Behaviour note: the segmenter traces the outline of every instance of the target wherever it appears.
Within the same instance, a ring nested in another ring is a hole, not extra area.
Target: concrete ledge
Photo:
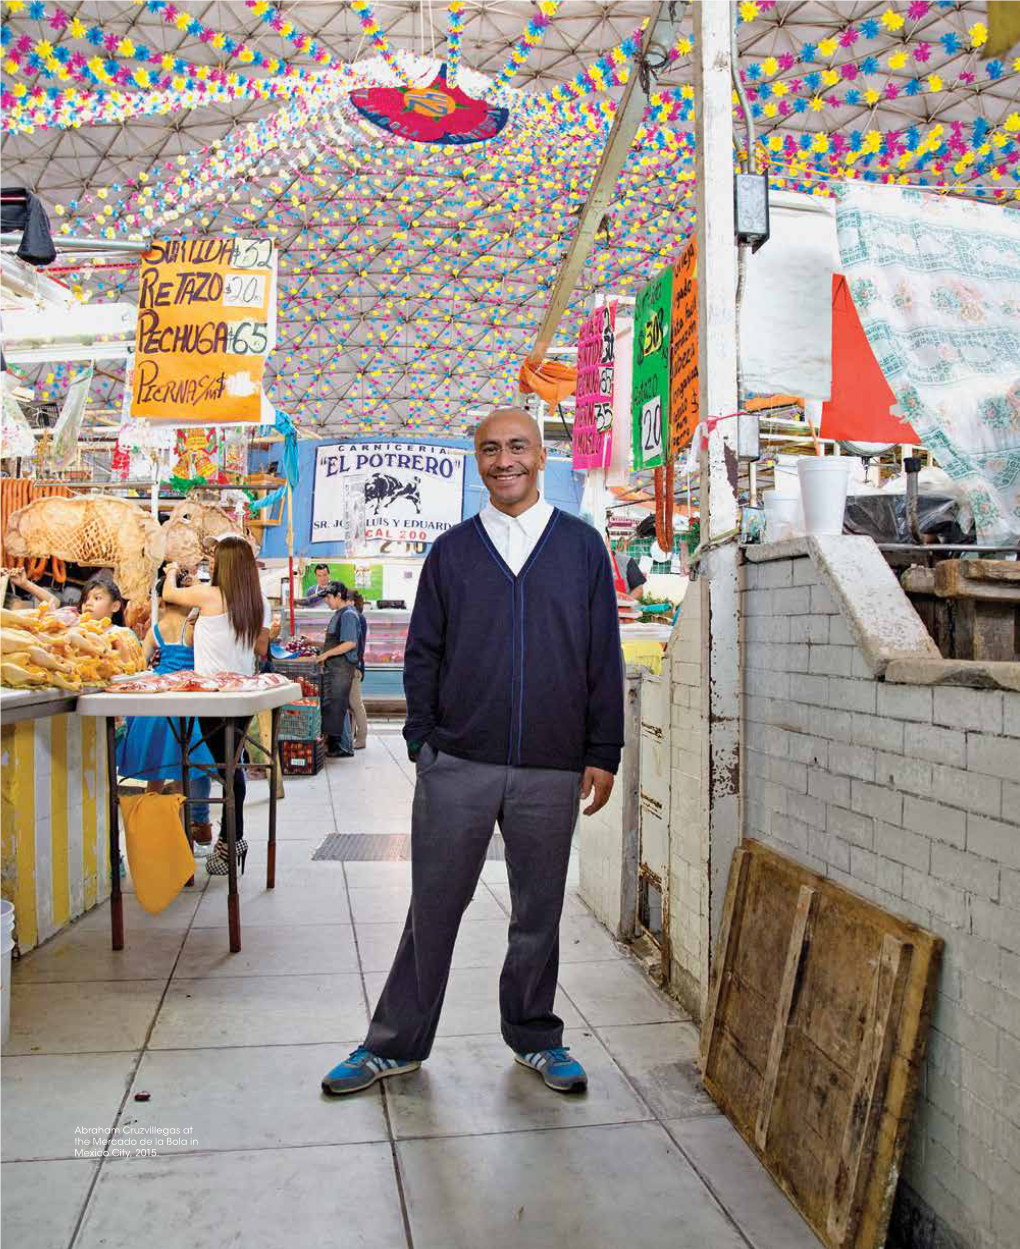
[[[884,675],[886,683],[918,685],[951,685],[982,689],[997,689],[1020,691],[1020,663],[961,660],[940,658],[936,659],[900,659],[889,662]]]
[[[807,537],[808,551],[824,581],[841,609],[850,631],[875,676],[882,676],[891,662],[909,659],[941,659],[940,652],[881,552],[870,537],[842,536]]]
[[[754,564],[786,559],[811,557],[822,581],[833,596],[866,662],[876,677],[881,677],[890,663],[899,660],[940,659],[940,652],[872,538],[859,536],[835,535],[822,537],[807,536],[744,548],[745,559]]]
[[[809,555],[808,538],[803,537],[784,540],[779,542],[750,545],[743,548],[745,559],[752,563],[762,563],[789,558],[804,557]]]

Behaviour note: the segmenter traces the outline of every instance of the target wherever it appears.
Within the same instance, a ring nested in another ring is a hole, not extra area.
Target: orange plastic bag
[[[158,914],[170,904],[194,873],[195,863],[180,817],[180,809],[184,801],[182,795],[146,793],[140,795],[121,797],[119,801],[124,824],[127,855],[137,900],[149,914]]]

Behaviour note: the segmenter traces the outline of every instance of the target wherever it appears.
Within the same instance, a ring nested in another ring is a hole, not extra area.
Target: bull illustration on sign
[[[390,474],[374,474],[366,483],[364,488],[366,504],[374,504],[373,516],[378,517],[384,506],[406,499],[414,505],[417,514],[421,515],[421,499],[419,489],[421,478],[416,476],[411,481],[403,481]]]

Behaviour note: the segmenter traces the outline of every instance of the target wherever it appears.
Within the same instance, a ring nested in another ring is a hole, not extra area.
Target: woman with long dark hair
[[[250,544],[242,537],[230,535],[220,540],[215,549],[211,582],[184,588],[176,585],[176,565],[168,565],[163,595],[167,602],[198,608],[199,614],[194,626],[195,671],[204,675],[227,671],[250,675],[256,670],[256,657],[266,656],[273,612],[262,593],[257,566]],[[243,808],[246,791],[244,771],[238,759],[233,786],[237,855],[243,873],[248,846],[244,838]],[[224,769],[226,728],[221,720],[201,719],[202,732],[216,760],[221,761],[220,778],[225,781]],[[222,832],[211,855],[206,860],[206,871],[214,876],[228,874],[227,847]],[[235,742],[247,731],[249,717],[235,718]]]
[[[117,747],[118,774],[123,778],[144,779],[150,792],[163,793],[168,780],[173,787],[181,781],[181,747],[168,718],[151,716],[127,717],[125,734]],[[169,604],[163,596],[165,579],[162,571],[157,580],[156,590],[160,605],[159,619],[150,628],[143,642],[143,654],[147,664],[159,653],[153,671],[160,673],[169,673],[194,667],[194,652],[187,630],[188,609],[180,604]],[[192,808],[192,832],[195,845],[212,846],[209,806],[201,801],[210,793],[211,779],[206,769],[215,763],[207,745],[201,742],[198,726],[194,724],[189,746],[189,758],[194,767],[189,768],[189,785],[194,804]]]

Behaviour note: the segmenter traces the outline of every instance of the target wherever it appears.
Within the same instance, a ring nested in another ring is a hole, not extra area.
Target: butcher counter
[[[113,879],[109,865],[120,861],[119,827],[111,826],[110,755],[115,717],[127,714],[167,716],[180,729],[179,721],[199,716],[251,716],[265,709],[272,712],[275,748],[280,707],[300,695],[300,686],[286,683],[253,693],[121,694],[116,689],[72,695],[53,689],[0,689],[0,721],[2,725],[2,896],[15,906],[15,937],[19,953],[28,952],[105,899],[111,898],[113,947],[122,949],[124,938],[120,878]],[[239,906],[235,871],[229,872],[227,914],[231,951],[240,950]],[[270,783],[268,889],[275,884],[276,785]],[[228,794],[233,766],[240,766],[241,737],[228,730]],[[224,806],[225,830],[230,841],[233,820],[232,800]]]
[[[77,696],[54,690],[0,690],[0,821],[2,825],[2,896],[15,906],[15,934],[21,954],[28,951],[104,900],[110,895],[107,743],[95,720],[76,715]]]

